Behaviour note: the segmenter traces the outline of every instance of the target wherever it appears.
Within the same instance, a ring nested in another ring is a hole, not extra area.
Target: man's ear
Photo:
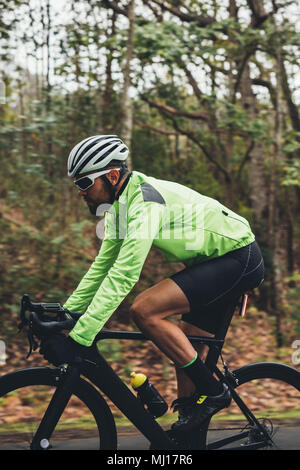
[[[111,169],[111,171],[106,175],[109,180],[110,181],[112,185],[116,185],[119,179],[120,171],[116,169]]]

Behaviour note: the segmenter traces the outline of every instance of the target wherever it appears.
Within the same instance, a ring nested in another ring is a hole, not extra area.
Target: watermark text
[[[116,209],[113,205],[105,204],[98,205],[96,215],[103,218],[98,223],[96,229],[97,237],[102,240],[106,237],[112,240],[130,238],[148,240],[157,240],[162,242],[165,240],[184,240],[186,250],[199,250],[204,246],[205,222],[205,206],[198,204],[174,204],[158,211],[156,206],[148,207],[145,205],[138,208],[139,212],[133,213],[128,212],[127,201],[119,204]]]
[[[292,357],[292,363],[295,365],[299,365],[300,363],[300,340],[295,340],[292,344],[291,346],[297,350],[293,352]]]
[[[5,364],[6,362],[6,349],[5,342],[2,340],[0,340],[0,366]]]

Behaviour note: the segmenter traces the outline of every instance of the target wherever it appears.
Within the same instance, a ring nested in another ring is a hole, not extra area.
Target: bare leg
[[[193,375],[185,369],[180,368],[195,359],[196,351],[203,362],[208,350],[208,346],[204,345],[193,345],[188,339],[186,335],[196,335],[213,337],[213,335],[185,322],[181,322],[180,327],[167,319],[172,315],[188,313],[190,309],[189,303],[185,295],[178,285],[170,279],[167,279],[145,291],[137,297],[131,307],[131,314],[133,319],[142,332],[157,345],[159,349],[167,355],[175,363],[176,367],[178,398],[192,395],[196,388],[193,382]],[[210,376],[207,372],[202,376],[200,374],[204,372],[202,368],[197,377],[197,385],[199,391],[210,389],[213,385]],[[184,410],[177,410],[182,414]],[[201,368],[198,362],[197,367]]]
[[[182,330],[174,323],[166,318],[172,315],[181,314],[189,312],[189,303],[184,293],[175,282],[170,279],[166,279],[143,292],[136,298],[131,307],[131,315],[133,319],[142,332],[156,344],[160,350],[164,353],[179,366],[185,365],[194,359],[196,352],[194,348]]]

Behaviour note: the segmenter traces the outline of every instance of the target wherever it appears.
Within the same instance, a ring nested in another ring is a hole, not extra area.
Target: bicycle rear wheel
[[[26,369],[8,374],[0,378],[0,450],[29,449],[33,438],[57,386],[59,380],[60,370],[47,368]],[[77,384],[71,397],[51,437],[50,447],[48,441],[40,444],[46,448],[58,450],[99,449],[117,449],[117,437],[114,420],[106,402],[96,390],[86,380],[80,379]]]
[[[218,413],[211,419],[207,434],[207,449],[266,449],[281,449],[285,450],[300,449],[300,372],[295,369],[281,364],[271,363],[258,363],[240,368],[234,372],[239,384],[235,389],[240,397],[258,420],[264,431],[253,423],[249,423],[245,416],[233,400],[229,408]],[[230,442],[225,440],[234,436],[237,438]],[[272,439],[267,443],[267,435]]]

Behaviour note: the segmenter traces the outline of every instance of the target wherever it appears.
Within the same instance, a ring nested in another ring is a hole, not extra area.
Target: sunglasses
[[[111,169],[105,170],[98,172],[85,176],[82,177],[74,181],[74,183],[80,190],[84,191],[91,187],[94,183],[96,178],[108,173],[112,170],[112,167]],[[119,170],[121,169],[119,168],[114,168],[114,169]]]

